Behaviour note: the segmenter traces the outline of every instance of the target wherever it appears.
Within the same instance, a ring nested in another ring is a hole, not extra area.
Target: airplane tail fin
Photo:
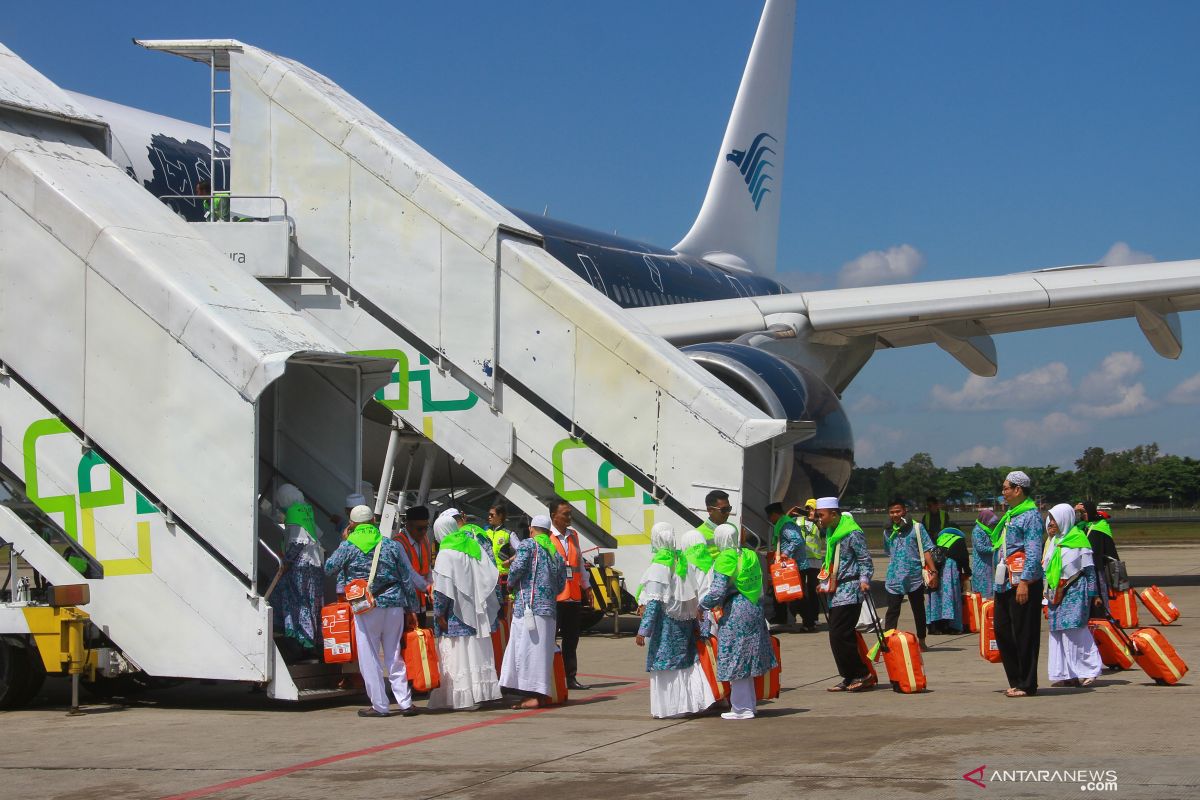
[[[796,0],[767,0],[702,207],[690,231],[675,247],[675,251],[701,257],[726,268],[769,275],[774,272],[779,228],[781,187],[786,139],[787,118]]]

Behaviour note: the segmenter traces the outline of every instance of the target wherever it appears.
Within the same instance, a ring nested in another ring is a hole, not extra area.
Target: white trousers
[[[393,693],[402,711],[408,709],[412,704],[405,663],[401,651],[404,628],[404,608],[382,608],[378,607],[354,617],[358,666],[374,711],[385,713],[390,709],[386,681],[390,682]]]
[[[756,712],[756,695],[753,677],[748,677],[730,682],[730,696],[731,710],[735,712]]]

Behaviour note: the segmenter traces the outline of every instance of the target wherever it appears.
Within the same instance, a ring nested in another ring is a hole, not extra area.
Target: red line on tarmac
[[[490,720],[472,723],[454,728],[413,737],[362,749],[333,755],[206,787],[175,795],[167,796],[162,800],[188,800],[212,795],[216,793],[272,780],[298,772],[420,743],[505,723],[573,706],[587,705],[594,701],[645,688],[650,684],[645,680],[638,680],[630,685],[590,695],[588,699],[576,702],[568,701],[566,705],[531,709]],[[610,677],[633,681],[628,677],[588,675],[584,677]]]

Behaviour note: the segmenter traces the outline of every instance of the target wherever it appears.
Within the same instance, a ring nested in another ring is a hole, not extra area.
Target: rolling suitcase
[[[560,705],[566,703],[568,698],[568,689],[565,671],[565,665],[561,651],[557,647],[554,652],[553,663],[553,682],[551,688],[552,692],[550,696],[551,705]]]
[[[869,649],[861,632],[856,631],[858,651],[860,659],[864,665],[868,668],[871,678],[877,681],[878,679],[877,672],[869,655]]]
[[[1135,590],[1131,589],[1117,593],[1115,597],[1109,601],[1110,614],[1120,627],[1128,629],[1139,627],[1136,595]]]
[[[1139,595],[1143,603],[1161,625],[1169,625],[1179,619],[1180,612],[1176,605],[1170,600],[1164,592],[1155,585],[1143,590]]]
[[[431,691],[440,687],[440,668],[433,631],[429,629],[417,627],[415,615],[410,615],[406,618],[411,623],[412,627],[406,622],[402,643],[402,648],[408,679],[412,684],[412,691],[422,693]]]
[[[491,637],[495,669],[498,677],[501,670],[505,650],[508,642],[510,630],[510,625],[509,620],[501,614],[500,623],[497,629],[491,633]]]
[[[1131,669],[1135,662],[1132,649],[1128,637],[1121,629],[1108,619],[1089,619],[1088,626],[1097,645],[1103,664],[1107,667],[1125,670]]]
[[[998,663],[1002,660],[994,632],[994,600],[988,599],[982,603],[982,622],[980,628],[979,650],[982,658],[993,663]]]
[[[356,655],[355,635],[352,610],[349,603],[339,602],[324,606],[321,611],[323,650],[323,659],[326,664],[353,662]]]
[[[881,653],[893,691],[900,693],[916,693],[926,691],[927,682],[923,667],[923,662],[917,637],[913,633],[899,630],[888,630],[884,635],[888,648]]]
[[[717,680],[716,674],[717,666],[717,641],[715,637],[697,637],[697,655],[702,671],[715,700],[719,701],[728,698],[728,684]]]
[[[1189,669],[1175,650],[1158,630],[1153,628],[1141,628],[1130,635],[1135,651],[1134,656],[1138,665],[1160,685],[1172,685],[1178,683]]]
[[[964,616],[964,622],[968,633],[978,633],[981,627],[982,619],[983,596],[977,592],[966,592],[964,595],[963,610]]]
[[[780,679],[782,662],[780,652],[780,643],[779,638],[771,635],[771,646],[778,665],[765,674],[754,677],[754,682],[756,697],[758,701],[777,699],[780,693]],[[721,698],[728,696],[730,689],[730,682],[720,682],[722,694]],[[715,652],[716,642],[714,638],[713,642],[714,648],[714,677],[715,675]]]

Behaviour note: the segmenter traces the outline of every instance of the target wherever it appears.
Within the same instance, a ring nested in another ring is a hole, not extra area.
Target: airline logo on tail
[[[775,137],[765,132],[761,132],[754,139],[748,148],[743,150],[733,149],[725,158],[737,167],[743,177],[756,210],[759,208],[762,198],[770,191],[766,186],[766,182],[774,179],[766,169],[775,165],[766,159],[767,155],[776,153],[768,145],[777,141]]]

